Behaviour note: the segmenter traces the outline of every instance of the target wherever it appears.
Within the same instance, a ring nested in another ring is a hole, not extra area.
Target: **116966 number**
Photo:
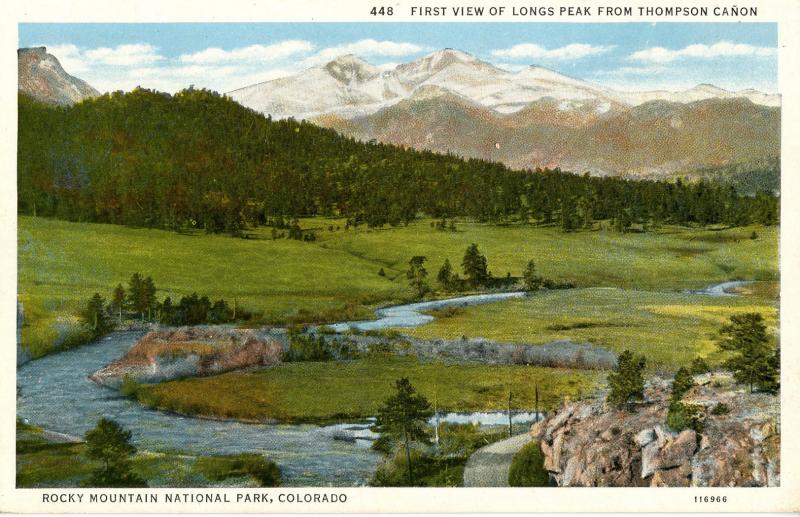
[[[694,496],[694,503],[727,503],[727,496]]]

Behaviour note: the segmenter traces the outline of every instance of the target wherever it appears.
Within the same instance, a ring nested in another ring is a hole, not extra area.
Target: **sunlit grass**
[[[513,395],[513,408],[532,411],[535,401],[534,387],[539,386],[541,408],[552,409],[566,397],[576,398],[591,392],[603,375],[597,372],[523,366],[458,365],[435,362],[421,363],[410,357],[372,356],[348,362],[287,363],[253,372],[233,372],[209,377],[180,380],[140,387],[139,400],[150,406],[189,414],[260,421],[276,420],[281,422],[348,420],[374,416],[382,403],[393,392],[395,380],[407,376],[416,389],[442,410],[460,411],[503,410],[507,408],[509,390]]]
[[[752,297],[726,297],[631,290],[593,288],[543,292],[526,298],[499,303],[467,307],[449,317],[435,319],[432,323],[403,331],[418,337],[455,339],[462,336],[483,337],[503,342],[526,343],[534,345],[565,339],[581,342],[589,342],[618,352],[628,349],[643,353],[647,358],[651,368],[673,370],[688,363],[696,355],[706,357],[713,362],[718,360],[715,343],[719,328],[734,314],[757,312],[763,314],[772,331],[777,331],[777,305],[774,300]]]

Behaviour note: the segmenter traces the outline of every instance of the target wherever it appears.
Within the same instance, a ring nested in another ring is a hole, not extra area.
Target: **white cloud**
[[[70,44],[60,44],[58,45],[42,45],[47,47],[47,52],[57,57],[65,71],[69,73],[77,73],[82,72],[88,69],[88,65],[81,55],[80,49],[76,45]]]
[[[84,51],[80,53],[88,62],[102,65],[119,66],[133,66],[151,64],[164,59],[157,51],[157,48],[148,44],[123,44],[112,48],[106,47],[101,47]]]
[[[656,63],[665,63],[684,58],[691,58],[708,59],[720,57],[735,57],[740,56],[767,57],[777,55],[777,49],[772,47],[763,47],[727,41],[721,41],[711,45],[701,44],[693,44],[677,50],[668,49],[663,47],[653,47],[641,50],[629,55],[627,60]]]
[[[504,49],[496,49],[491,51],[491,55],[496,58],[513,59],[571,60],[574,60],[606,53],[613,49],[614,46],[593,45],[581,43],[575,43],[553,49],[549,49],[537,44],[527,43],[523,43]]]
[[[219,48],[213,47],[191,54],[184,54],[179,57],[180,61],[186,63],[204,64],[217,63],[244,62],[254,62],[277,61],[295,55],[312,51],[315,47],[311,42],[303,40],[287,40],[278,43],[267,45],[252,45],[227,51]]]
[[[81,73],[103,67],[125,67],[151,65],[164,60],[163,56],[159,54],[157,48],[149,44],[139,43],[137,44],[125,44],[114,47],[101,47],[90,49],[80,48],[73,44],[44,45],[49,53],[55,56],[67,72],[73,74]]]

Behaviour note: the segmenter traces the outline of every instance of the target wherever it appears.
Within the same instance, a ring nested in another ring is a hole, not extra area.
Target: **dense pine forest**
[[[501,164],[374,143],[362,143],[308,123],[291,120],[272,120],[208,90],[188,89],[172,95],[138,88],[130,93],[112,93],[65,108],[46,106],[21,95],[19,101],[18,206],[20,213],[74,220],[173,229],[197,228],[240,235],[245,228],[284,217],[335,215],[373,227],[404,224],[423,214],[436,218],[466,216],[482,221],[501,222],[516,220],[558,225],[567,231],[591,226],[597,220],[608,220],[618,230],[667,224],[775,224],[778,219],[778,198],[767,192],[740,196],[732,185],[712,180],[691,183],[631,180],[571,174],[557,170],[516,171]]]

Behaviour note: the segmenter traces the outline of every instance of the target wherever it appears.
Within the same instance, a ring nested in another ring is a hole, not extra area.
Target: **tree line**
[[[480,251],[477,244],[473,243],[466,248],[461,264],[463,277],[455,271],[449,259],[445,259],[436,276],[436,281],[441,291],[448,292],[460,292],[472,289],[495,288],[508,288],[519,280],[508,273],[505,277],[495,277],[488,268],[488,260]],[[422,256],[413,256],[409,261],[409,267],[406,274],[410,286],[414,291],[417,297],[421,298],[434,291],[428,280],[429,275],[425,265],[428,257]],[[529,260],[521,276],[522,285],[526,291],[533,292],[542,288],[551,289],[560,289],[573,288],[574,284],[567,282],[557,283],[540,275],[533,260]]]
[[[559,225],[565,232],[592,227],[599,221],[610,221],[613,228],[624,231],[635,227],[639,230],[663,224],[775,224],[778,219],[778,197],[766,191],[748,197],[719,181],[684,182],[652,181],[570,174],[557,169],[512,170],[498,163],[351,139],[307,122],[272,120],[212,91],[188,89],[172,95],[144,89],[108,94],[67,107],[45,106],[23,95],[19,97],[18,168],[18,208],[21,214],[179,230],[192,228],[241,235],[247,227],[266,224],[268,220],[318,215],[347,217],[348,226],[365,224],[371,227],[406,224],[422,214],[438,219],[466,216],[489,222],[517,221]]]
[[[174,326],[205,324],[220,324],[251,319],[252,314],[234,303],[231,307],[226,300],[220,299],[212,303],[208,296],[195,293],[183,297],[175,304],[169,296],[160,301],[156,297],[156,285],[150,276],[144,277],[136,271],[129,280],[127,289],[120,283],[114,288],[108,301],[99,293],[95,293],[88,301],[82,313],[82,319],[95,338],[112,330],[115,324],[114,319],[121,325],[124,319],[133,316],[144,322],[157,322]]]

